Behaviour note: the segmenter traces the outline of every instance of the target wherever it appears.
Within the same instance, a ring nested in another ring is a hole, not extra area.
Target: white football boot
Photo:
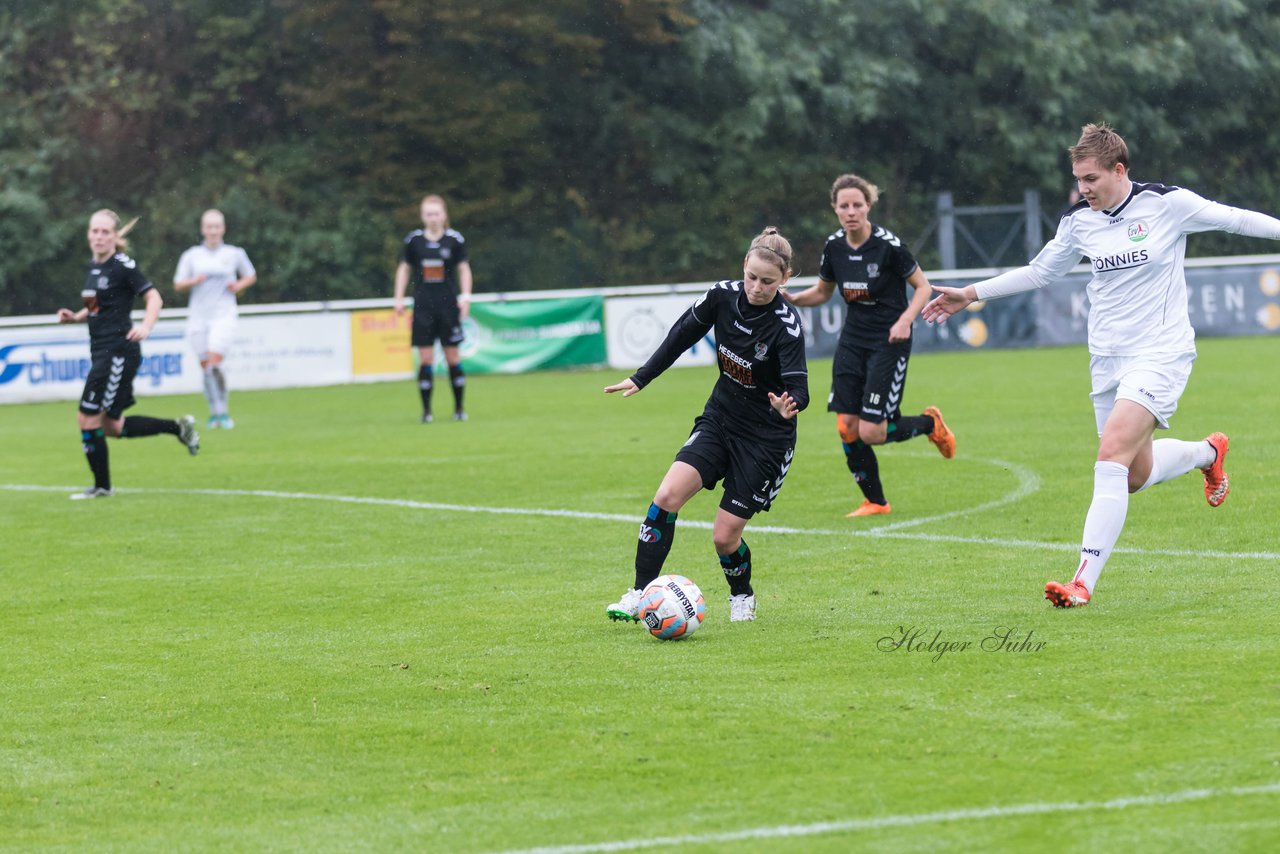
[[[185,415],[176,420],[179,427],[178,440],[185,445],[192,456],[197,455],[199,451],[199,435],[195,428],[195,418],[191,415]]]
[[[750,621],[755,620],[756,600],[754,595],[741,594],[729,596],[731,622]]]
[[[639,620],[638,613],[642,597],[642,591],[636,587],[624,592],[619,601],[609,605],[606,610],[607,616],[612,620],[635,621]]]

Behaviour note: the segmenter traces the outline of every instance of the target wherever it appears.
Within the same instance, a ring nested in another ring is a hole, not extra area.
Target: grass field
[[[1231,496],[1221,509],[1208,508],[1197,472],[1133,497],[1124,536],[1087,609],[1055,611],[1042,599],[1043,582],[1073,573],[1096,448],[1083,349],[924,355],[912,359],[905,411],[937,403],[958,435],[958,457],[945,462],[923,438],[879,452],[893,515],[848,521],[855,495],[824,400],[829,363],[811,364],[818,404],[802,416],[797,458],[774,510],[749,525],[760,618],[732,626],[708,527],[719,498],[703,493],[683,511],[668,569],[690,575],[708,595],[707,623],[688,641],[663,643],[602,613],[630,582],[637,524],[712,384],[712,369],[677,369],[629,400],[600,393],[618,371],[471,378],[468,423],[418,424],[412,383],[233,394],[236,431],[207,433],[196,459],[168,436],[111,443],[116,498],[70,503],[66,493],[89,484],[71,403],[0,407],[0,850],[623,851],[659,840],[682,851],[1272,851],[1280,849],[1280,638],[1275,594],[1280,554],[1280,396],[1276,395],[1276,339],[1206,340],[1172,435],[1231,434]],[[204,412],[202,399],[146,398],[134,411],[157,416]],[[890,649],[904,629],[935,650]],[[983,640],[1008,629],[1013,650],[982,649]]]

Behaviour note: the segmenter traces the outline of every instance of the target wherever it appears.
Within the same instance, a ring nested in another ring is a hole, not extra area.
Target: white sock
[[[228,414],[229,392],[227,383],[225,367],[220,364],[211,366],[210,371],[214,381],[215,393],[217,397],[217,413],[224,416]]]
[[[1212,465],[1216,456],[1216,450],[1206,440],[1188,441],[1167,438],[1154,441],[1152,447],[1153,456],[1151,473],[1147,480],[1138,491],[1142,491],[1155,484],[1165,482],[1197,468],[1201,469]]]
[[[209,410],[211,416],[216,416],[220,414],[218,408],[218,395],[216,382],[213,376],[211,367],[206,367],[203,372],[203,387]]]
[[[1091,593],[1122,531],[1127,514],[1128,496],[1128,468],[1120,463],[1109,461],[1097,461],[1095,465],[1095,481],[1093,499],[1086,517],[1082,538],[1081,563],[1073,580],[1082,581]]]

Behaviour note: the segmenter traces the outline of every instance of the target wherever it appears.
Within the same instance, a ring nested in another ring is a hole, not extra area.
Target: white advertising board
[[[236,389],[256,389],[335,384],[352,381],[349,312],[319,314],[250,316],[240,318],[234,343],[225,363]],[[86,325],[56,325],[0,328],[0,404],[11,403],[78,399],[90,367],[88,332]],[[142,346],[143,360],[133,387],[139,399],[154,395],[197,393],[202,387],[202,374],[197,357],[185,343],[183,320],[160,320]]]
[[[632,371],[644,363],[664,339],[673,323],[698,298],[697,294],[627,297],[612,297],[605,300],[605,322],[608,365],[612,368]],[[674,366],[681,367],[714,364],[716,360],[713,336],[709,334],[677,359]]]

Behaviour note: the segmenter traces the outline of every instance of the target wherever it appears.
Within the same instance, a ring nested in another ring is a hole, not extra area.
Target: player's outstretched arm
[[[642,390],[630,377],[621,382],[604,388],[606,394],[622,391],[624,397],[630,396]]]
[[[969,285],[962,288],[956,288],[933,285],[933,290],[939,294],[924,306],[922,315],[928,323],[942,322],[976,300],[976,292],[973,285]]]

